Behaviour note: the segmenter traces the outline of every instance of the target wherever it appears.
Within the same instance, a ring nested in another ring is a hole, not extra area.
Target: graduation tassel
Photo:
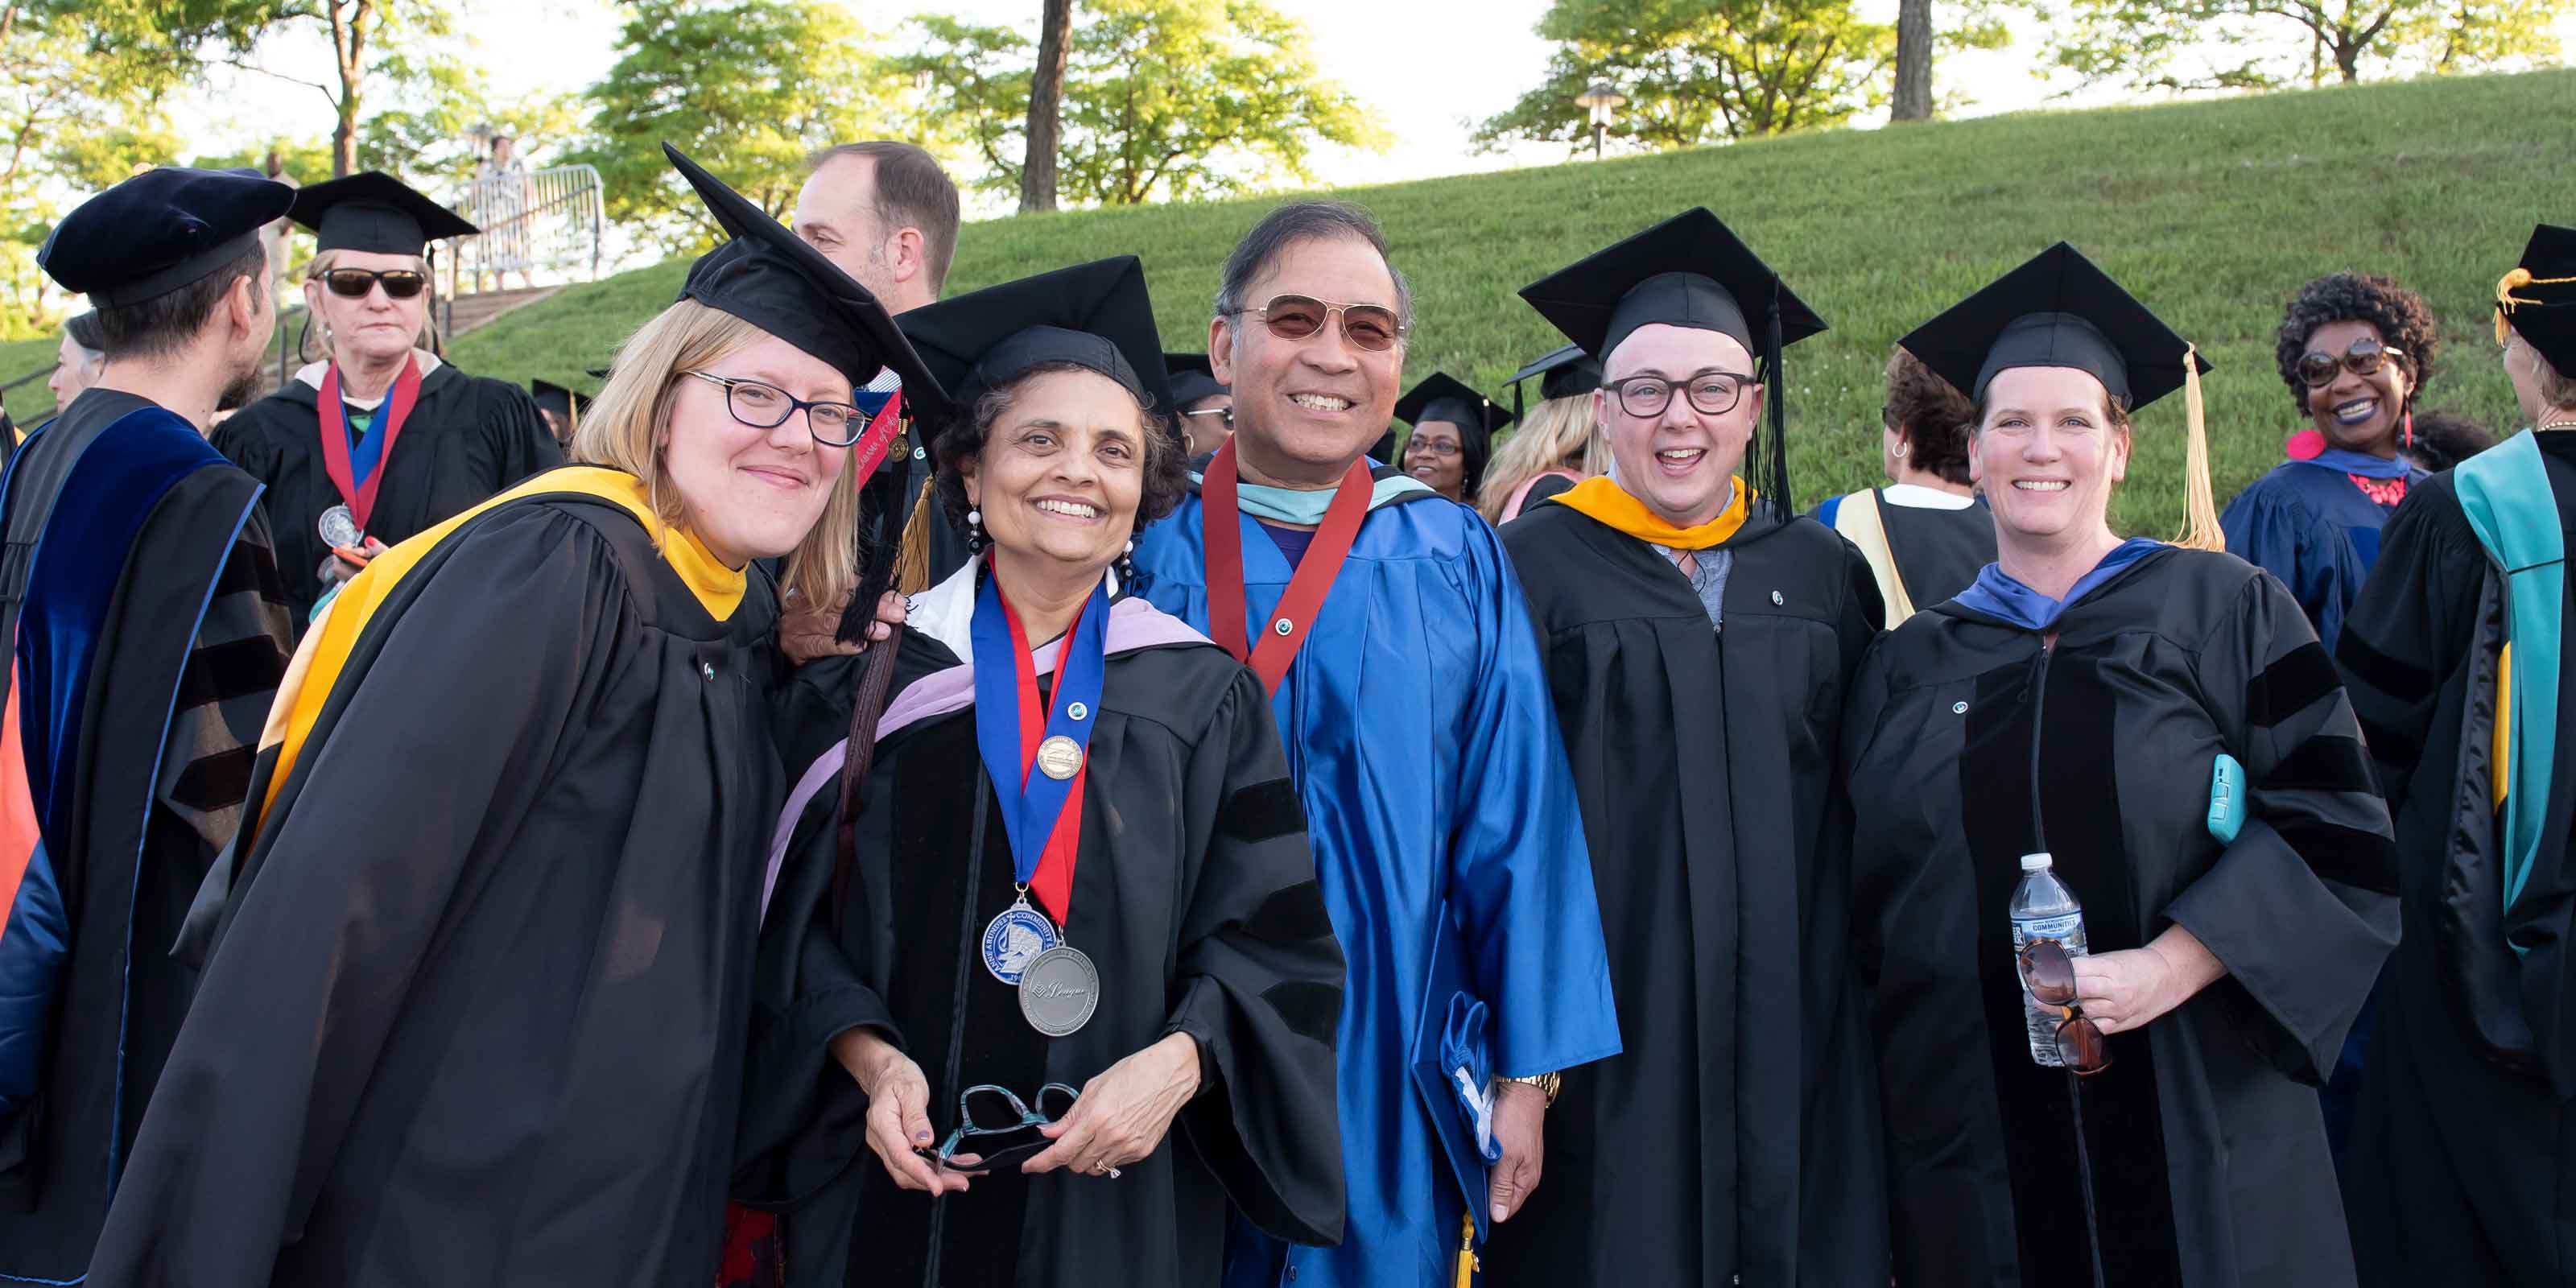
[[[2210,471],[2209,449],[2196,347],[2187,343],[2183,363],[2187,429],[2186,452],[2186,524],[2183,534],[2173,543],[2188,548],[2213,551],[2225,549],[2225,537],[2218,520]]]
[[[937,521],[935,511],[939,504],[935,491],[937,479],[933,476],[925,479],[913,502],[910,517],[902,529],[895,567],[894,582],[896,589],[907,595],[917,594],[929,588],[930,566],[930,524]]]
[[[1785,379],[1782,372],[1782,334],[1779,278],[1775,275],[1771,281],[1771,298],[1764,361],[1767,367],[1769,393],[1766,496],[1778,517],[1784,522],[1796,516],[1788,475],[1785,429]]]
[[[1455,1288],[1472,1288],[1476,1271],[1481,1267],[1474,1249],[1475,1226],[1473,1214],[1469,1213],[1463,1219],[1462,1241],[1457,1262]]]
[[[864,648],[859,664],[839,790],[834,873],[830,890],[836,926],[846,904],[855,857],[855,820],[865,807],[866,781],[874,764],[878,724],[890,692],[896,649],[894,640],[869,641],[868,634],[875,621],[875,606],[895,580],[901,552],[897,551],[892,489],[885,489],[887,503],[874,516],[875,531],[864,559],[857,587],[843,613],[835,637],[842,643],[861,643]]]
[[[2509,315],[2518,304],[2542,304],[2540,300],[2516,296],[2512,292],[2525,286],[2576,283],[2576,277],[2537,278],[2526,268],[2517,266],[2503,275],[2497,284],[2494,323],[2496,342],[2501,345],[2507,342],[2510,332]]]

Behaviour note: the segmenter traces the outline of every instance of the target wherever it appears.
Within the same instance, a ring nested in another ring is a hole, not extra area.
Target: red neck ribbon
[[[1088,754],[1069,784],[1068,793],[1028,887],[1060,928],[1067,925],[1072,884],[1077,861],[1089,761]],[[988,554],[986,575],[994,578],[994,587],[1010,632],[1015,662],[1023,785],[1035,768],[1036,753],[1045,735],[1049,712],[1039,695],[1031,646],[1022,624],[1000,584],[997,570]],[[1078,612],[1057,649],[1055,700],[1059,706],[1065,699],[1064,672],[1075,645],[1082,618]]]
[[[1354,461],[1339,483],[1315,538],[1301,559],[1256,648],[1247,640],[1247,620],[1234,445],[1231,439],[1213,456],[1201,486],[1210,626],[1213,640],[1237,659],[1252,666],[1268,693],[1275,695],[1354,542],[1368,508],[1373,485],[1366,461]]]
[[[866,482],[887,453],[890,442],[901,424],[902,392],[898,389],[890,395],[854,446],[854,479],[861,483]]]
[[[338,366],[335,360],[326,369],[319,395],[320,436],[326,472],[364,534],[381,483],[389,469],[399,433],[417,401],[421,380],[416,356],[407,356],[384,405],[379,423],[372,432],[381,435],[375,466],[362,486],[355,482]]]

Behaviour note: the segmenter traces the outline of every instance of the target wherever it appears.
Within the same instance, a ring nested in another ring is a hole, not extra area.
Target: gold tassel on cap
[[[2184,388],[2187,422],[2186,473],[2186,528],[2174,544],[2188,548],[2213,551],[2224,550],[2225,540],[2215,505],[2203,400],[2195,346],[2187,343],[2184,358]]]
[[[940,503],[935,493],[936,475],[926,479],[915,500],[909,518],[901,535],[895,572],[895,589],[908,597],[929,589],[930,553],[930,527]]]
[[[2501,345],[2509,339],[2509,315],[2518,304],[2543,305],[2545,301],[2513,295],[2514,290],[2527,286],[2576,283],[2576,276],[2545,279],[2535,278],[2528,269],[2519,266],[2502,275],[2496,288],[2496,305],[2494,319],[2496,342]]]

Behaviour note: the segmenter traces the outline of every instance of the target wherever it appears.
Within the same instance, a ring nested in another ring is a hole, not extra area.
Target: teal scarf
[[[2504,905],[2509,910],[2523,890],[2536,859],[2553,776],[2561,659],[2560,615],[2564,589],[2564,538],[2551,486],[2534,433],[2527,431],[2457,466],[2453,474],[2464,514],[2481,544],[2506,574],[2508,594],[2509,693],[2500,696],[2499,708],[2509,721],[2504,765],[2498,768],[2504,785]]]

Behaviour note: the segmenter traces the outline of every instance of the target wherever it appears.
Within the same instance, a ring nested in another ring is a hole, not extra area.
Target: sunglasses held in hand
[[[936,1148],[915,1151],[945,1170],[979,1175],[1040,1153],[1055,1142],[1036,1133],[1036,1129],[1052,1124],[1070,1111],[1080,1092],[1062,1083],[1044,1083],[1037,1096],[1038,1110],[1034,1111],[1014,1093],[998,1085],[980,1084],[964,1089],[959,1098],[959,1126]],[[988,1152],[963,1148],[974,1139],[1025,1133],[1029,1138]],[[962,1152],[977,1156],[973,1163],[951,1161]],[[1054,1113],[1047,1112],[1051,1093],[1061,1098]]]
[[[2084,1016],[2076,1000],[2076,982],[2071,960],[2058,940],[2041,938],[2028,942],[2018,955],[2019,973],[2031,996],[2042,1005],[2063,1008],[2068,1016],[2055,1028],[2055,1047],[2066,1068],[2079,1076],[2090,1076],[2110,1067],[2106,1037],[2094,1022]]]

